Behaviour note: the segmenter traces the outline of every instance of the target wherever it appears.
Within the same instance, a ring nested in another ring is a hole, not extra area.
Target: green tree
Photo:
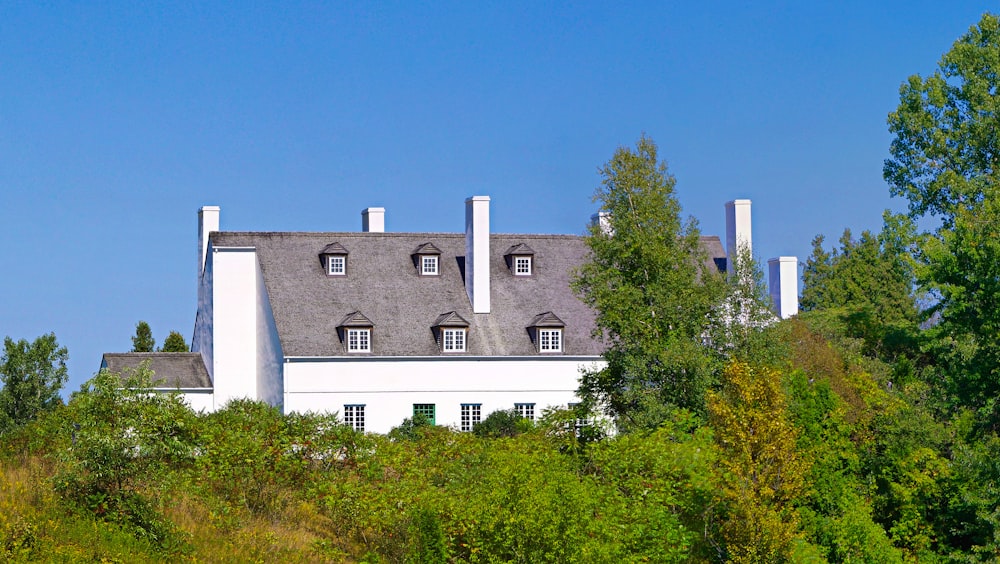
[[[138,321],[136,328],[136,334],[132,338],[133,347],[131,352],[153,352],[155,349],[155,340],[152,335],[151,329],[148,323],[144,321]]]
[[[918,240],[913,223],[908,217],[887,212],[883,215],[884,227],[877,235],[867,230],[856,240],[846,228],[839,242],[841,246],[828,253],[823,247],[824,238],[820,235],[813,240],[813,251],[805,265],[802,310],[835,317],[844,335],[863,340],[869,353],[893,356],[915,348],[914,339],[918,330],[919,310],[915,288],[915,267],[911,249]]]
[[[602,181],[594,196],[608,219],[608,226],[594,225],[585,239],[591,253],[588,261],[581,266],[572,285],[577,293],[596,313],[596,336],[607,345],[605,369],[583,373],[580,392],[587,402],[600,406],[618,419],[620,427],[654,427],[665,419],[671,407],[683,407],[704,413],[704,393],[711,381],[712,357],[702,341],[709,324],[709,316],[724,294],[724,281],[704,255],[695,221],[680,219],[681,207],[674,193],[675,180],[658,156],[656,143],[642,135],[635,149],[620,147],[600,171]]]
[[[1000,344],[995,336],[1000,332],[1000,242],[997,226],[1000,221],[1000,153],[996,137],[1000,127],[1000,20],[989,12],[945,53],[935,72],[925,79],[914,74],[900,87],[900,105],[888,118],[889,128],[894,137],[883,171],[893,195],[907,198],[911,217],[933,216],[941,222],[930,237],[926,239],[918,256],[923,267],[918,274],[921,282],[938,300],[934,308],[941,318],[936,330],[939,357],[945,365],[950,391],[959,402],[985,409],[994,426],[1000,424],[995,398],[1000,390]]]
[[[4,341],[4,353],[0,360],[0,380],[3,384],[3,388],[0,392],[0,425],[20,426],[36,418],[39,413],[61,403],[59,392],[67,379],[66,362],[68,358],[67,348],[59,346],[54,333],[39,336],[31,343],[24,339],[16,341],[7,336]]]
[[[752,369],[748,364],[732,363],[723,373],[721,390],[708,392],[709,419],[719,451],[717,461],[725,516],[720,529],[731,562],[776,562],[789,560],[795,540],[799,537],[798,520],[793,504],[804,492],[809,463],[799,455],[796,445],[799,432],[789,419],[780,373],[769,369]]]
[[[189,350],[188,346],[183,336],[178,331],[171,331],[165,340],[161,349],[162,352],[188,352]]]

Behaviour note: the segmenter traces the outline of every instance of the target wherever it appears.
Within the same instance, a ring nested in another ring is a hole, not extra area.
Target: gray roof
[[[118,374],[130,369],[134,370],[143,362],[149,362],[149,367],[153,372],[154,387],[174,389],[212,388],[212,384],[202,357],[200,353],[158,352],[151,353],[104,353],[101,367]]]
[[[588,250],[582,237],[566,235],[524,235],[490,234],[491,314],[474,314],[464,284],[465,234],[356,232],[320,233],[288,232],[212,232],[209,242],[215,247],[255,247],[285,357],[348,356],[337,329],[349,314],[357,313],[371,321],[373,356],[430,356],[442,354],[433,332],[438,318],[451,312],[468,322],[467,354],[474,356],[533,356],[538,354],[528,330],[536,316],[550,312],[565,323],[563,350],[565,355],[598,356],[604,351],[600,343],[591,338],[595,314],[573,294],[570,285],[574,270],[586,260]],[[346,276],[328,276],[315,257],[334,241],[350,250]],[[420,276],[411,259],[414,249],[429,242],[441,251],[439,276]],[[514,276],[506,264],[505,251],[522,244],[534,251],[532,277]],[[704,237],[702,243],[716,264],[725,255],[718,237]]]

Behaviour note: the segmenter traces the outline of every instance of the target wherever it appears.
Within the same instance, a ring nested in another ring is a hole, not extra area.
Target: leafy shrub
[[[533,423],[529,420],[519,415],[515,409],[494,411],[481,421],[473,425],[472,431],[477,437],[488,438],[513,437],[523,433],[529,431],[533,428]]]

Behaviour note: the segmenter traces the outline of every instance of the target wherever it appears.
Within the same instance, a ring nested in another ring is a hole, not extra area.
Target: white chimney
[[[752,252],[751,223],[751,199],[738,199],[725,203],[726,218],[727,271],[733,272],[731,266],[736,263],[736,258],[741,250]]]
[[[198,231],[199,239],[199,254],[198,271],[199,279],[204,272],[207,256],[207,251],[209,239],[209,234],[214,231],[219,231],[220,227],[220,206],[204,206],[199,209],[198,215],[199,221]]]
[[[362,232],[385,232],[385,208],[381,207],[370,207],[362,210]]]
[[[609,236],[613,235],[613,231],[610,220],[611,216],[610,212],[601,212],[591,215],[591,225],[595,226],[599,226],[602,233]]]
[[[474,313],[490,313],[490,254],[489,239],[490,235],[489,220],[489,208],[490,198],[486,196],[473,196],[466,200],[465,232],[466,238],[465,271],[466,288]]]
[[[768,260],[770,296],[775,306],[777,315],[782,319],[786,319],[798,313],[798,264],[797,257],[791,256],[782,256]]]

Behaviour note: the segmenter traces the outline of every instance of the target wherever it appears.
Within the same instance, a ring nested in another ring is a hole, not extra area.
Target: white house
[[[199,211],[198,308],[191,350],[203,359],[211,393],[199,387],[189,399],[193,406],[216,410],[234,398],[252,398],[281,406],[285,412],[337,411],[347,423],[365,431],[385,432],[417,412],[427,415],[436,423],[466,430],[494,410],[513,408],[533,419],[546,407],[574,404],[581,370],[601,366],[602,345],[591,337],[595,314],[574,295],[569,285],[575,268],[586,260],[587,250],[583,237],[566,235],[491,234],[488,196],[466,199],[465,233],[386,233],[384,208],[364,209],[360,232],[221,232],[219,207],[207,206]],[[727,213],[730,248],[739,241],[749,244],[749,200],[736,200],[736,213]],[[702,243],[715,265],[725,269],[726,254],[718,237],[702,237]],[[164,365],[169,383],[182,384],[175,367]],[[105,355],[105,365],[125,362],[120,355]],[[789,293],[795,285],[787,282],[782,289]]]

